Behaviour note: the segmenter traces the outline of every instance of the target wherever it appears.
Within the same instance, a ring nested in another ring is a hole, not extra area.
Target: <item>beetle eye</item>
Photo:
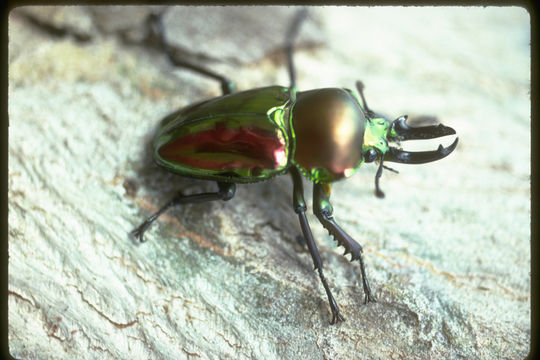
[[[364,160],[366,163],[373,162],[377,157],[377,152],[373,149],[371,149],[364,153]]]

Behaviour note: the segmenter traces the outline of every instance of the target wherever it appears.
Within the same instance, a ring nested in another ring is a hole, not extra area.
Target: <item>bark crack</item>
[[[101,311],[94,305],[87,300],[84,296],[82,291],[78,289],[77,290],[77,291],[80,295],[82,300],[87,304],[99,315],[105,319],[117,328],[121,329],[129,327],[134,325],[138,320],[136,319],[127,323],[120,323],[115,321],[110,318],[104,313]]]

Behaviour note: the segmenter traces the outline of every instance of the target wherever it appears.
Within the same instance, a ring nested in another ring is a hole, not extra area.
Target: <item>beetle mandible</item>
[[[315,267],[326,292],[332,314],[331,324],[344,320],[324,275],[322,261],[306,217],[306,205],[303,193],[302,175],[313,183],[313,211],[320,222],[354,260],[359,260],[366,303],[375,301],[367,279],[361,246],[340,227],[333,217],[333,209],[330,201],[331,183],[352,176],[362,164],[378,160],[379,164],[375,177],[375,195],[384,198],[378,182],[386,161],[408,164],[420,164],[442,159],[451,153],[457,146],[458,138],[446,148],[441,145],[434,151],[410,152],[388,144],[407,140],[430,139],[456,134],[455,130],[440,124],[436,126],[411,127],[406,122],[408,116],[401,116],[392,121],[372,111],[366,102],[361,81],[356,82],[358,93],[345,88],[327,88],[304,91],[297,91],[293,54],[293,46],[301,23],[306,17],[306,9],[296,14],[287,32],[285,45],[290,87],[274,86],[235,92],[235,83],[223,76],[200,66],[178,59],[166,41],[160,15],[152,14],[150,18],[151,33],[158,46],[175,66],[186,68],[219,81],[224,95],[196,103],[174,112],[162,120],[153,139],[153,156],[156,163],[172,172],[185,176],[217,182],[218,191],[189,195],[179,194],[130,233],[141,242],[148,227],[169,208],[183,204],[233,199],[237,183],[250,183],[267,180],[278,175],[290,173],[293,184],[293,208],[298,216],[301,228]]]

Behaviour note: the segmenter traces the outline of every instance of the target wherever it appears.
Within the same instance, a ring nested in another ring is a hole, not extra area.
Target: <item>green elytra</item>
[[[373,111],[367,106],[361,81],[356,83],[358,93],[349,89],[331,88],[297,91],[293,58],[293,42],[307,13],[304,9],[296,14],[287,33],[286,46],[290,83],[289,87],[275,86],[236,92],[234,83],[224,76],[176,57],[171,46],[166,42],[160,15],[150,15],[151,35],[175,66],[186,68],[219,81],[223,92],[223,96],[193,104],[174,112],[163,119],[159,126],[153,141],[154,158],[158,165],[180,175],[218,182],[218,191],[189,195],[179,194],[130,233],[142,243],[145,231],[159,216],[170,208],[181,204],[233,199],[235,192],[235,184],[261,181],[289,172],[293,181],[293,209],[298,216],[304,238],[328,298],[332,315],[331,324],[344,320],[323,273],[322,262],[305,213],[307,209],[303,193],[302,174],[313,183],[313,211],[320,222],[354,260],[359,261],[366,303],[375,301],[367,279],[361,246],[340,227],[332,216],[333,208],[330,202],[331,183],[352,176],[363,163],[378,160],[379,164],[375,179],[375,192],[378,197],[384,197],[378,183],[383,167],[383,160],[408,164],[420,164],[442,159],[456,148],[458,139],[445,149],[441,144],[436,151],[407,152],[389,143],[418,139],[429,139],[455,134],[454,130],[441,124],[435,126],[411,127],[406,123],[407,117],[403,115],[392,122]]]
[[[165,118],[158,128],[153,142],[154,156],[157,163],[171,171],[185,176],[218,181],[233,181],[237,183],[247,183],[265,180],[286,172],[291,158],[294,152],[288,130],[289,126],[287,117],[291,101],[288,87],[273,86],[236,93],[189,106]],[[267,152],[261,154],[260,148],[269,148]],[[222,144],[219,148],[215,143]],[[219,137],[226,138],[220,141]]]

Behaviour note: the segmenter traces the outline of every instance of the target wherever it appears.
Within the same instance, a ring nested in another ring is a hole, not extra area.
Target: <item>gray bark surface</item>
[[[146,17],[153,7],[22,7],[9,13],[9,171],[8,175],[9,267],[9,343],[11,355],[23,359],[519,359],[527,355],[530,336],[530,23],[529,13],[518,7],[388,8],[346,7],[311,8],[296,50],[297,83],[300,90],[327,87],[354,87],[356,79],[365,82],[368,105],[390,117],[432,115],[458,131],[460,142],[455,152],[442,161],[419,166],[388,164],[401,173],[384,172],[380,182],[387,198],[380,200],[373,195],[376,164],[366,164],[352,177],[333,186],[332,198],[336,219],[363,247],[369,280],[378,302],[365,305],[358,264],[349,262],[309,210],[309,220],[323,259],[325,274],[346,321],[332,327],[328,303],[306,247],[296,240],[301,230],[292,207],[292,182],[288,175],[267,182],[238,186],[234,200],[186,206],[163,214],[146,233],[147,242],[137,246],[127,237],[129,232],[181,190],[189,194],[215,189],[215,184],[182,178],[158,168],[151,160],[149,145],[155,125],[168,113],[196,101],[220,95],[219,83],[184,69],[174,69],[164,56],[143,44]],[[168,39],[189,59],[230,77],[241,90],[289,82],[283,48],[286,29],[296,7],[178,7],[169,9],[164,19]],[[311,185],[305,180],[305,196],[311,208]],[[454,139],[440,139],[446,146]]]

